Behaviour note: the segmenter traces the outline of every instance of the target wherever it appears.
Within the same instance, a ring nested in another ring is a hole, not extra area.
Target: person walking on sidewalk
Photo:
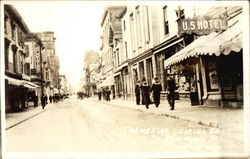
[[[49,99],[50,103],[52,103],[52,96],[50,94]]]
[[[107,86],[106,93],[106,97],[107,101],[110,101],[110,96],[111,92]]]
[[[136,102],[137,105],[140,105],[140,93],[141,91],[140,86],[141,88],[140,80],[137,80],[137,82],[135,88]]]
[[[97,91],[99,101],[101,101],[101,97],[102,91],[101,93],[100,89],[98,89],[98,93]]]
[[[146,109],[149,109],[150,99],[150,87],[146,81],[145,77],[144,79],[143,77],[142,82],[141,90],[143,101],[144,99],[144,104],[146,105]]]
[[[175,94],[176,84],[174,79],[172,78],[174,77],[169,77],[167,81],[168,96],[168,101],[171,108],[170,110],[174,110],[175,100]]]
[[[41,99],[42,108],[44,109],[44,108],[46,104],[46,97],[44,96],[42,96]]]
[[[154,79],[151,90],[153,92],[153,96],[154,102],[156,107],[158,107],[160,103],[160,96],[162,89],[161,83],[159,81],[158,77],[155,76]]]
[[[38,105],[38,96],[36,94],[34,97],[34,107],[37,107]]]

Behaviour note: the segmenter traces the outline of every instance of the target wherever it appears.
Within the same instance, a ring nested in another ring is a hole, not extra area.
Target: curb
[[[44,109],[44,110],[38,112],[30,116],[25,118],[26,119],[23,119],[20,121],[7,127],[8,128],[5,128],[6,131],[24,122],[42,113],[46,111],[48,109]]]
[[[181,117],[177,115],[173,115],[165,113],[149,112],[147,112],[141,109],[130,107],[124,107],[130,109],[134,109],[134,110],[148,113],[158,115],[156,116],[160,116],[176,119],[178,119],[194,123],[201,125],[202,125],[215,128],[220,128],[219,125],[213,122],[209,122],[209,123],[204,121],[198,120],[189,119],[184,117]],[[109,103],[109,104],[117,106],[122,106],[117,104],[112,103]],[[106,104],[107,104],[107,103],[103,101],[99,101]]]

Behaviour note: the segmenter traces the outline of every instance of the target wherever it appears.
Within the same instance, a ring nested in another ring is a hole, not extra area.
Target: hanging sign
[[[178,33],[187,33],[189,34],[194,33],[200,35],[208,34],[212,32],[216,32],[220,31],[225,30],[228,28],[228,24],[227,19],[225,16],[221,17],[213,18],[209,17],[197,18],[193,18],[181,19],[177,21],[178,25]]]

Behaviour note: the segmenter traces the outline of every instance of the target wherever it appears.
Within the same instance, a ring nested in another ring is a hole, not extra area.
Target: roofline
[[[21,25],[21,27],[26,31],[24,32],[29,33],[31,32],[29,28],[25,22],[24,21],[22,17],[15,7],[12,5],[5,4],[4,7],[4,11],[5,9],[7,13],[8,11],[12,13],[16,19]]]

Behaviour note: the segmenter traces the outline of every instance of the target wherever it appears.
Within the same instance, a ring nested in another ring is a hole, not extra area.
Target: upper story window
[[[178,19],[184,19],[185,18],[184,9],[179,8],[176,12],[177,18]]]
[[[7,16],[4,16],[4,30],[6,34],[7,32],[7,20],[8,20]]]
[[[126,31],[126,23],[124,19],[123,24],[124,31]]]
[[[127,46],[127,42],[125,42],[125,47],[126,59],[128,59],[128,53]]]
[[[16,32],[15,34],[16,28],[14,24],[13,22],[11,25],[11,36],[13,40],[15,40]]]
[[[164,25],[164,34],[167,35],[169,34],[169,24],[167,10],[167,6],[165,6],[163,7],[163,11]]]
[[[25,52],[28,56],[29,54],[29,45],[25,45]]]
[[[141,47],[142,42],[142,38],[141,35],[142,37],[141,29],[142,31],[141,26],[141,15],[139,6],[137,6],[136,9],[136,32],[137,36],[138,40],[137,38],[138,42],[137,40],[138,47]]]

